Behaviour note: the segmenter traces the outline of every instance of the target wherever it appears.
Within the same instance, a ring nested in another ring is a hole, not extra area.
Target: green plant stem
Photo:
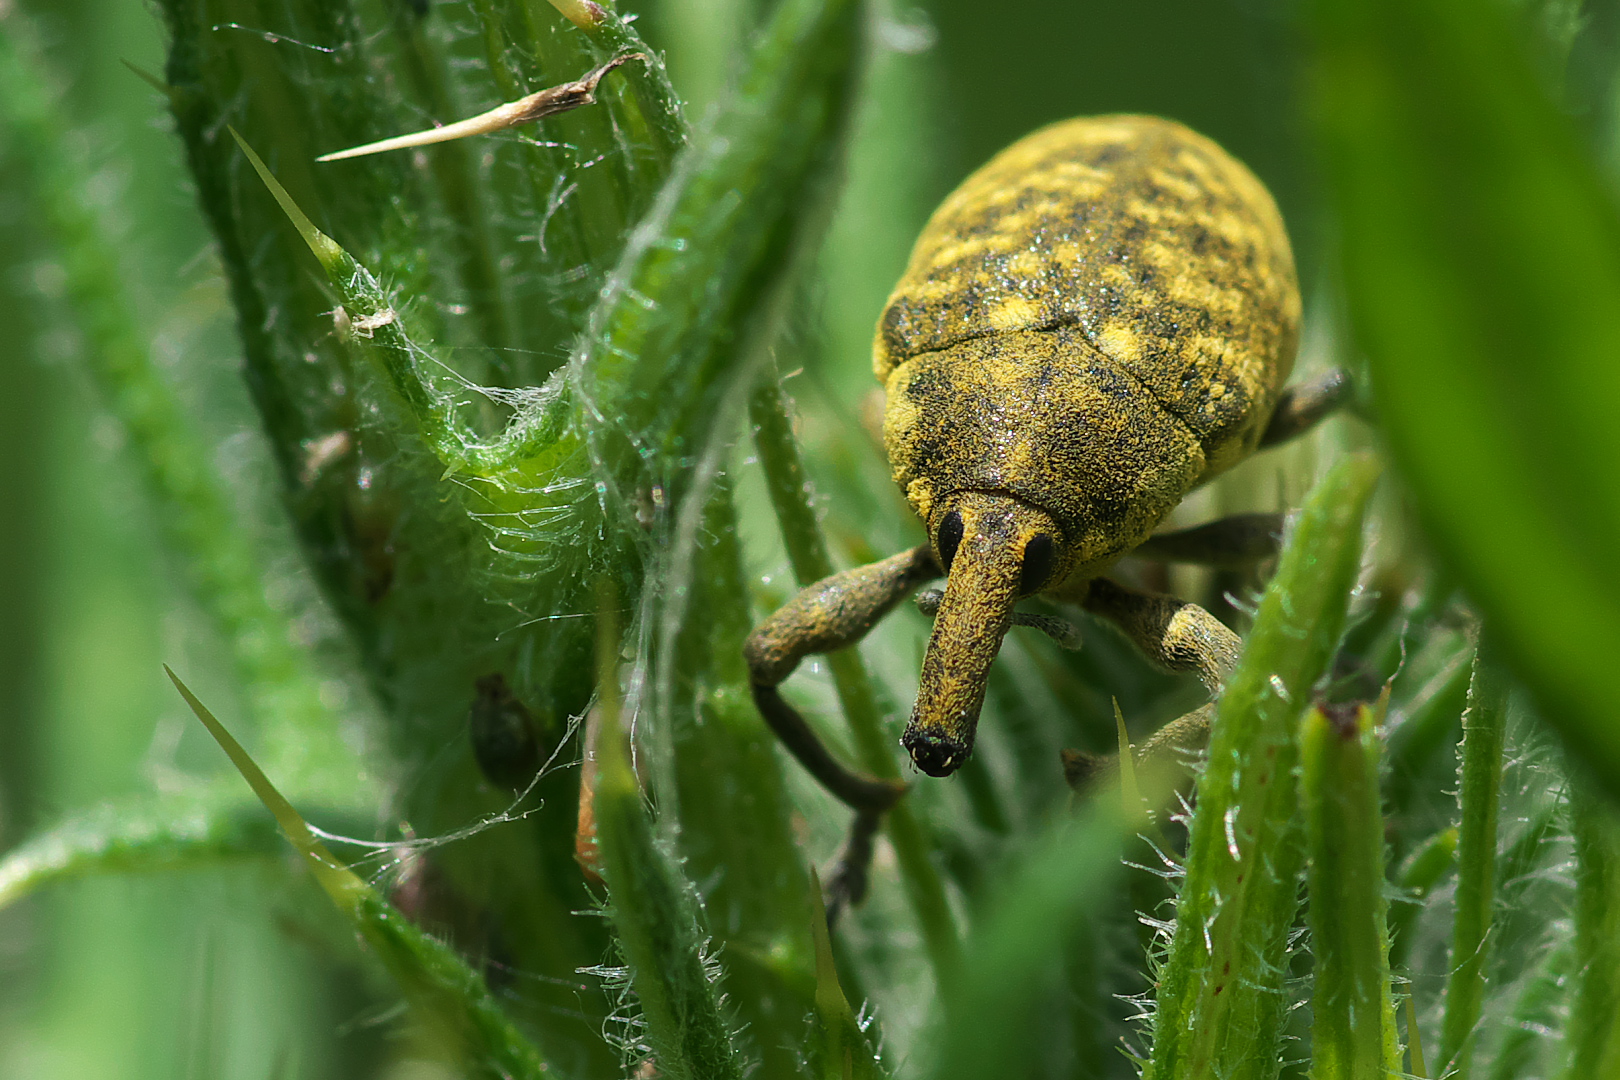
[[[1440,1060],[1461,1080],[1467,1080],[1471,1072],[1476,1030],[1482,1013],[1495,886],[1499,799],[1502,776],[1507,688],[1505,677],[1487,660],[1483,643],[1475,657],[1460,751],[1458,871],[1450,965],[1441,1035]]]
[[[750,400],[749,411],[760,462],[790,562],[801,588],[833,574],[833,565],[815,513],[812,494],[792,431],[786,403],[773,372],[761,379]],[[895,851],[908,899],[918,920],[936,973],[942,976],[956,968],[960,954],[959,940],[941,879],[928,854],[928,842],[919,821],[903,800],[886,814],[885,830]],[[901,777],[893,749],[894,737],[886,731],[874,684],[857,648],[829,655],[828,663],[863,766],[880,777],[895,779]]]
[[[155,798],[100,808],[39,833],[0,858],[0,910],[48,885],[94,874],[146,873],[207,867],[250,858],[266,859],[285,849],[273,822],[256,803],[244,802],[236,790],[226,798]]]
[[[680,871],[688,881],[705,881],[701,918],[725,958],[727,996],[739,1035],[738,1047],[764,1076],[789,1075],[797,1067],[805,1015],[815,1009],[816,966],[805,924],[811,917],[813,890],[794,830],[795,811],[783,781],[783,760],[748,691],[743,643],[750,628],[749,609],[738,601],[747,591],[730,481],[715,474],[712,485],[696,484],[678,513],[652,619],[656,621],[653,706],[640,714],[653,717],[654,734],[639,746],[650,767],[646,780],[657,793],[659,835],[680,857]],[[729,444],[718,439],[713,461],[729,456]]]
[[[1079,816],[1060,818],[1033,841],[1023,858],[1000,880],[967,942],[961,974],[942,987],[927,1077],[933,1080],[973,1080],[1035,1076],[1044,1041],[1050,1035],[1039,1026],[1041,999],[1056,983],[1060,961],[1076,938],[1085,933],[1097,906],[1108,894],[1120,870],[1120,842],[1126,828],[1143,825],[1140,814],[1123,815],[1119,788],[1110,786],[1089,800]],[[1150,783],[1150,790],[1165,795],[1169,787],[1156,777]]]
[[[1318,679],[1326,672],[1342,632],[1361,551],[1361,527],[1379,469],[1369,457],[1353,457],[1337,465],[1312,492],[1263,598],[1238,666],[1221,696],[1189,835],[1186,878],[1178,898],[1174,936],[1160,976],[1151,1055],[1144,1080],[1201,1080],[1214,1075],[1240,1080],[1278,1075],[1287,941],[1297,907],[1297,880],[1303,855],[1293,770],[1297,761],[1296,726]]]
[[[1457,828],[1451,827],[1437,832],[1407,858],[1397,878],[1398,892],[1396,905],[1389,913],[1390,967],[1400,969],[1411,946],[1411,929],[1425,901],[1439,882],[1455,865],[1458,840]]]
[[[1492,1062],[1490,1080],[1517,1080],[1533,1073],[1539,1048],[1553,1041],[1553,1034],[1559,1027],[1572,976],[1579,966],[1577,940],[1565,940],[1549,952],[1539,967],[1526,982],[1513,1006]],[[1566,1074],[1570,1080],[1616,1076],[1612,1070],[1607,1074],[1573,1069]],[[1567,1026],[1571,1034],[1582,1024],[1572,1016]]]
[[[337,859],[314,834],[308,824],[222,724],[168,668],[164,668],[179,693],[271,815],[323,891],[359,935],[370,945],[425,1023],[445,1036],[458,1056],[465,1057],[478,1076],[494,1080],[542,1080],[550,1069],[537,1050],[507,1017],[483,980],[449,945],[422,930]]]
[[[702,953],[702,939],[690,890],[658,840],[646,810],[640,784],[630,764],[626,735],[620,725],[616,684],[617,632],[603,629],[601,668],[602,733],[597,751],[598,773],[594,804],[604,875],[609,887],[612,919],[646,1023],[646,1033],[660,1076],[676,1080],[738,1080],[742,1074],[720,1006],[719,995],[706,970]]]
[[[0,135],[14,144],[17,160],[29,163],[27,197],[54,240],[55,253],[65,273],[66,290],[86,339],[85,359],[108,407],[130,437],[165,542],[179,558],[191,590],[228,638],[251,707],[276,767],[297,778],[301,791],[338,801],[355,800],[357,767],[319,696],[320,680],[306,654],[292,642],[288,621],[270,608],[264,592],[265,563],[211,463],[212,453],[151,357],[150,335],[137,319],[118,250],[90,192],[94,179],[86,164],[67,149],[61,134],[71,127],[49,97],[50,80],[22,16],[12,12],[0,33]]]
[[[1362,705],[1330,716],[1319,707],[1308,711],[1302,727],[1300,794],[1305,819],[1311,939],[1315,961],[1312,1003],[1312,1080],[1359,1080],[1399,1074],[1400,1069],[1390,977],[1384,891],[1384,835],[1378,788],[1380,740],[1369,707]]]
[[[1572,798],[1572,821],[1576,859],[1575,949],[1580,969],[1567,1035],[1569,1052],[1567,1080],[1614,1080],[1620,1076],[1620,820],[1611,804],[1594,793],[1577,787]]]
[[[789,268],[818,230],[832,171],[841,152],[862,55],[864,5],[857,0],[786,0],[777,7],[751,53],[749,66],[713,127],[685,149],[656,205],[633,232],[571,363],[583,419],[596,457],[614,478],[647,473],[667,485],[679,479],[678,464],[701,446],[741,364],[774,326],[784,305]],[[620,421],[610,430],[596,419],[611,416]]]

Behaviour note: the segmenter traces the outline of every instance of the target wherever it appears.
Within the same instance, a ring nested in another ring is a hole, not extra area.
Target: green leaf
[[[888,1075],[872,1052],[839,982],[825,910],[820,898],[821,890],[819,878],[811,874],[816,903],[811,919],[811,930],[815,953],[815,1022],[820,1054],[820,1074],[823,1080],[872,1080]]]
[[[704,447],[727,396],[741,390],[776,333],[788,297],[788,274],[801,248],[816,240],[845,136],[861,58],[863,5],[857,0],[784,0],[767,23],[734,92],[714,124],[683,153],[657,204],[634,230],[573,359],[573,383],[593,450],[613,480],[640,479],[676,486]]]
[[[1440,1046],[1440,1067],[1466,1080],[1470,1073],[1486,988],[1497,866],[1497,840],[1508,686],[1502,673],[1485,658],[1483,646],[1475,657],[1467,710],[1463,714],[1463,739],[1459,752],[1459,783],[1458,870],[1450,965]]]
[[[1570,1055],[1566,1076],[1571,1080],[1590,1077],[1608,1080],[1620,1075],[1620,822],[1611,806],[1578,789],[1574,795],[1572,821],[1576,854],[1575,952],[1580,964],[1574,1007],[1568,1021],[1567,1040]]]
[[[660,1075],[675,1080],[737,1080],[744,1074],[734,1049],[732,1031],[720,1008],[720,996],[705,961],[692,888],[655,836],[638,779],[631,767],[626,735],[620,725],[616,681],[617,633],[603,628],[601,732],[597,748],[598,775],[593,800],[604,877],[609,887],[612,920],[646,1024],[646,1038]],[[604,626],[613,620],[603,614]]]
[[[150,873],[213,866],[229,861],[273,856],[284,849],[273,822],[258,804],[244,801],[234,791],[229,797],[209,796],[190,798],[171,796],[101,806],[73,817],[26,840],[0,859],[0,909],[56,882],[99,874]]]
[[[449,474],[464,472],[477,476],[494,475],[509,486],[518,478],[499,476],[552,449],[562,434],[564,399],[556,392],[519,413],[494,446],[483,445],[458,419],[453,398],[438,387],[423,366],[423,350],[410,339],[403,318],[371,272],[313,224],[261,158],[233,127],[229,132],[316,260],[343,303],[337,311],[338,332],[378,369]]]
[[[1459,831],[1454,827],[1448,827],[1429,837],[1403,863],[1396,878],[1399,891],[1394,897],[1395,905],[1389,912],[1390,964],[1392,968],[1399,968],[1410,949],[1415,921],[1424,903],[1444,876],[1455,867]]]
[[[1044,830],[1000,882],[966,943],[959,973],[942,985],[927,1076],[937,1080],[974,1080],[985,1077],[1032,1076],[1050,1036],[1042,1027],[1042,1004],[1057,983],[1061,959],[1085,932],[1099,905],[1109,896],[1120,869],[1120,843],[1125,826],[1140,824],[1136,816],[1124,817],[1119,789],[1110,787],[1093,797],[1077,817],[1061,819]]]
[[[1337,648],[1359,565],[1362,523],[1379,471],[1370,458],[1353,456],[1333,468],[1311,494],[1263,597],[1238,666],[1222,693],[1189,833],[1186,876],[1177,901],[1175,930],[1168,957],[1160,971],[1151,1060],[1143,1076],[1148,1080],[1201,1080],[1205,1077],[1271,1078],[1279,1071],[1288,934],[1297,908],[1297,880],[1303,855],[1293,770],[1298,759],[1296,724]]]
[[[1383,846],[1385,839],[1378,789],[1380,742],[1372,711],[1365,704],[1329,713],[1315,707],[1306,714],[1300,737],[1300,796],[1305,818],[1311,940],[1315,961],[1312,1006],[1311,1080],[1358,1080],[1400,1073],[1388,957]]]
[[[1610,676],[1620,645],[1620,563],[1612,555],[1620,527],[1620,425],[1614,422],[1620,375],[1620,221],[1611,190],[1569,121],[1542,91],[1506,6],[1457,0],[1315,0],[1308,9],[1316,46],[1310,86],[1338,228],[1350,320],[1368,359],[1384,428],[1429,533],[1482,610],[1505,657],[1539,699],[1543,712],[1614,795],[1620,795],[1620,704]]]
[[[549,1072],[539,1053],[506,1016],[482,979],[450,946],[421,930],[332,854],[232,736],[171,670],[165,669],[181,696],[238,769],[338,910],[373,949],[415,1008],[417,1017],[449,1042],[450,1048],[481,1075],[502,1080],[538,1080]]]

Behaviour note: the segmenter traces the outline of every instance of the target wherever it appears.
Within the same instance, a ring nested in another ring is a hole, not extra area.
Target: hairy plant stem
[[[760,461],[786,549],[801,588],[835,572],[816,516],[811,489],[803,468],[784,397],[773,371],[762,379],[748,402]],[[961,951],[942,881],[928,854],[928,842],[919,821],[904,800],[887,812],[885,828],[894,848],[909,901],[921,927],[936,973],[942,977],[956,968]],[[881,778],[899,779],[894,736],[886,730],[873,681],[856,648],[829,655],[828,664],[863,766]]]
[[[599,773],[593,801],[604,871],[612,903],[611,916],[646,1023],[646,1036],[660,1075],[676,1080],[738,1080],[743,1073],[733,1048],[731,1031],[721,1011],[719,995],[706,969],[694,900],[689,888],[655,834],[638,779],[630,764],[628,739],[619,716],[618,675],[619,637],[610,613],[615,603],[606,596],[602,605],[599,666],[602,735],[597,750]]]
[[[163,798],[105,806],[70,819],[8,851],[0,862],[0,909],[57,882],[98,874],[145,873],[203,868],[246,859],[268,859],[283,850],[281,838],[260,806],[246,801],[234,789],[211,798]]]
[[[1199,1080],[1214,1075],[1242,1080],[1275,1078],[1279,1069],[1288,935],[1296,912],[1303,849],[1293,771],[1298,758],[1295,725],[1336,650],[1359,565],[1362,522],[1379,470],[1368,457],[1351,457],[1331,470],[1310,496],[1263,598],[1237,668],[1222,692],[1189,833],[1186,878],[1177,900],[1175,933],[1159,979],[1151,1059],[1144,1072],[1144,1080]]]
[[[1371,709],[1362,705],[1329,714],[1319,707],[1308,711],[1302,727],[1300,794],[1305,816],[1312,949],[1315,959],[1313,1003],[1311,1080],[1358,1080],[1396,1075],[1400,1071],[1388,954],[1384,862],[1384,832],[1378,792],[1380,741]]]
[[[1468,706],[1463,718],[1463,740],[1460,748],[1458,870],[1450,965],[1440,1046],[1440,1061],[1461,1080],[1469,1079],[1484,997],[1496,878],[1498,821],[1508,685],[1504,676],[1490,663],[1483,640],[1474,661]]]
[[[266,741],[265,753],[304,793],[339,801],[366,797],[355,782],[358,765],[339,737],[332,713],[320,702],[320,677],[306,652],[292,641],[288,619],[270,608],[264,593],[265,561],[212,465],[213,454],[152,357],[149,330],[140,324],[126,284],[124,261],[90,191],[95,179],[85,160],[69,150],[61,134],[70,127],[50,97],[51,76],[44,68],[22,15],[11,13],[0,36],[0,135],[13,143],[18,160],[28,163],[26,197],[53,239],[65,276],[66,291],[85,337],[84,360],[109,409],[128,435],[165,541],[177,558],[193,593],[228,638],[255,719]]]
[[[1580,965],[1574,1004],[1569,1020],[1567,1080],[1620,1077],[1620,818],[1613,805],[1599,794],[1578,786],[1572,796],[1572,822],[1576,854],[1575,954]]]

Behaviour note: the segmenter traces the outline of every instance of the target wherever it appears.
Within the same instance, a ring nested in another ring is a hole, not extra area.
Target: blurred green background
[[[1290,224],[1308,316],[1300,371],[1359,360],[1345,329],[1347,306],[1373,351],[1396,335],[1363,284],[1399,244],[1359,225],[1388,219],[1365,193],[1382,185],[1395,203],[1446,171],[1411,152],[1408,169],[1360,181],[1343,165],[1353,113],[1355,95],[1333,91],[1333,48],[1308,43],[1326,27],[1353,53],[1363,27],[1330,3],[1307,9],[1280,0],[1029,0],[1014,7],[942,0],[923,6],[879,3],[869,31],[874,47],[840,197],[776,359],[798,404],[801,438],[840,566],[887,554],[922,538],[887,479],[871,429],[870,330],[928,212],[962,177],[1015,138],[1061,117],[1118,111],[1164,114],[1216,139],[1268,183]],[[185,794],[225,775],[225,766],[161,675],[171,663],[229,725],[248,726],[226,650],[159,544],[153,505],[80,360],[84,342],[63,290],[61,265],[23,196],[17,143],[0,139],[0,577],[0,851],[82,808],[155,790]],[[0,911],[0,1077],[434,1076],[440,1068],[400,1025],[394,996],[351,947],[307,884],[275,859],[65,882]],[[124,65],[161,72],[165,45],[155,15],[130,0],[0,0],[0,35],[19,11],[31,19],[70,126],[62,138],[86,164],[119,241],[127,285],[158,362],[201,426],[242,519],[273,557],[266,595],[323,665],[322,703],[348,719],[342,738],[369,768],[354,783],[382,805],[392,779],[342,628],[322,603],[281,516],[272,459],[239,376],[241,350],[225,286],[162,98]],[[1509,8],[1525,69],[1600,178],[1620,158],[1614,71],[1620,5],[1525,1]],[[1575,640],[1585,657],[1605,654],[1588,612],[1524,616],[1544,594],[1500,567],[1536,558],[1523,550],[1473,558],[1468,508],[1513,518],[1485,486],[1431,531],[1480,601],[1512,619],[1503,636],[1538,688],[1553,678],[1537,658]],[[639,34],[667,56],[672,81],[698,123],[723,95],[751,17],[745,0],[649,0],[637,10]],[[1197,698],[1103,640],[1056,681],[1075,713],[1040,736],[1107,749],[1116,694],[1135,725],[1152,727]],[[1195,495],[1177,521],[1296,505],[1326,459],[1375,441],[1365,423],[1347,418]],[[1408,716],[1440,712],[1427,737],[1448,749],[1463,692],[1462,638],[1453,623],[1432,631],[1400,701]],[[1367,581],[1393,604],[1433,575],[1402,494],[1386,488]],[[1436,402],[1455,398],[1443,382],[1398,389],[1420,405],[1394,439],[1422,492],[1464,484],[1468,462],[1425,473],[1425,454],[1459,446]],[[745,562],[763,609],[787,595],[786,565],[757,478],[743,468],[739,482]],[[1536,384],[1560,395],[1538,422],[1557,428],[1557,404],[1581,397],[1601,417],[1620,358],[1598,354]],[[1564,523],[1612,549],[1603,515],[1618,502],[1603,449],[1578,495],[1553,491],[1550,529],[1576,497],[1587,510]],[[868,656],[895,700],[908,698],[924,624],[908,612]],[[904,914],[879,892],[848,933],[868,972],[887,963],[885,925]],[[1510,310],[1479,332],[1527,341],[1562,312],[1568,291]],[[826,859],[842,826],[794,774],[787,783],[807,812],[810,857]],[[941,832],[964,897],[996,836]],[[928,1002],[914,991],[884,1002],[903,1057],[920,1031]],[[1459,137],[1434,157],[1455,179],[1495,171],[1480,142]],[[1566,335],[1593,327],[1611,278],[1576,263],[1590,293],[1571,302]],[[1253,583],[1178,572],[1172,584],[1212,606]],[[1504,191],[1495,206],[1564,203],[1559,175]],[[1433,244],[1463,265],[1500,249],[1460,229]],[[1610,747],[1619,736],[1603,716],[1563,723],[1589,746]],[[1445,81],[1451,57],[1412,54],[1389,69]],[[958,788],[922,803],[928,813],[966,816],[972,796]],[[1422,778],[1438,797],[1453,759],[1430,746]],[[1438,824],[1415,797],[1400,804],[1419,820],[1397,854]],[[988,750],[1001,784],[1019,776],[1015,750]],[[1571,444],[1540,463],[1542,477],[1592,452]],[[1037,646],[1007,661],[1022,676],[1052,660]],[[1555,264],[1561,249],[1536,250],[1530,225],[1522,265]],[[1064,795],[1056,783],[1027,794],[1027,807],[1057,806]],[[548,976],[515,971],[506,992],[520,998]],[[1542,153],[1506,126],[1504,155]],[[231,34],[276,27],[278,4],[262,0],[259,23]],[[435,1],[432,19],[463,20],[466,5]],[[1616,595],[1612,565],[1593,594],[1597,608]],[[1555,700],[1563,716],[1591,699],[1573,691]],[[1506,384],[1500,399],[1541,407]],[[1018,693],[1005,692],[1007,720],[1020,714]],[[1111,1048],[1106,1074],[1127,1068]]]
[[[1,300],[5,330],[0,517],[0,850],[73,810],[222,767],[162,678],[162,662],[190,673],[197,691],[230,722],[228,663],[156,544],[152,510],[77,358],[81,344],[46,247],[0,160]],[[1280,6],[1257,2],[1118,4],[1045,0],[1008,10],[973,2],[885,6],[873,31],[878,45],[844,191],[809,298],[821,316],[799,319],[798,339],[823,334],[825,363],[791,385],[815,384],[805,423],[814,460],[817,424],[853,423],[870,391],[870,329],[928,211],[961,177],[1011,140],[1051,120],[1088,113],[1131,110],[1172,116],[1217,139],[1272,185],[1294,230],[1306,282],[1314,281],[1318,233],[1300,134],[1296,41]],[[97,878],[58,886],[0,914],[0,1076],[245,1077],[365,1074],[388,1030],[361,988],[355,967],[324,973],[316,951],[288,947],[280,875],[249,864],[238,869]],[[79,149],[93,165],[132,261],[127,277],[161,360],[215,442],[218,465],[242,486],[242,507],[282,551],[277,606],[297,612],[313,643],[335,634],[298,575],[285,528],[275,521],[270,467],[237,374],[239,353],[225,291],[162,100],[123,65],[162,71],[165,45],[155,16],[131,0],[37,0],[14,5],[35,18]],[[673,81],[697,120],[722,92],[747,15],[740,3],[671,1],[637,6],[642,37],[667,53]],[[866,465],[888,523],[861,538],[880,554],[915,540],[882,474]],[[322,1046],[329,1062],[280,1063],[287,1046]],[[833,513],[832,527],[852,530],[861,515]],[[264,4],[262,27],[275,26],[275,4]]]

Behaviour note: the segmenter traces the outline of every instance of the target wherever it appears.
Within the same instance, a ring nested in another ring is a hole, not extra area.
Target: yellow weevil
[[[1071,120],[1046,127],[1006,149],[963,183],[930,218],[877,325],[874,366],[887,392],[884,439],[895,480],[927,528],[931,543],[808,586],[752,632],[745,650],[759,711],[801,763],[858,815],[843,865],[828,884],[834,904],[859,899],[876,821],[905,788],[850,772],[830,754],[776,689],[804,657],[853,645],[920,583],[945,574],[945,590],[922,605],[936,615],[904,744],[917,768],[932,776],[950,775],[969,757],[992,663],[1011,624],[1024,621],[1052,632],[1052,621],[1014,612],[1017,601],[1037,594],[1074,603],[1115,623],[1153,662],[1199,675],[1213,695],[1234,666],[1241,642],[1197,605],[1128,588],[1103,575],[1124,554],[1221,566],[1252,562],[1276,550],[1277,515],[1246,515],[1171,534],[1152,534],[1188,492],[1257,450],[1298,434],[1340,403],[1349,386],[1341,373],[1284,391],[1299,337],[1300,301],[1287,233],[1270,194],[1250,172],[1213,142],[1168,119],[1123,115]]]
[[[1285,390],[1298,339],[1301,304],[1285,227],[1267,190],[1246,168],[1208,139],[1160,117],[1118,115],[1055,123],[1012,145],[967,179],[931,217],[876,328],[874,367],[888,394],[884,436],[895,480],[927,527],[930,543],[811,584],[755,629],[745,646],[754,697],[763,716],[798,761],[857,814],[845,856],[828,883],[830,915],[863,893],[872,834],[906,785],[858,775],[841,765],[776,689],[805,656],[852,646],[917,586],[944,574],[946,588],[917,598],[935,622],[903,744],[920,770],[934,777],[954,773],[970,755],[989,669],[1011,624],[1034,626],[1064,641],[1074,631],[1061,621],[1013,610],[1018,600],[1037,595],[1074,603],[1115,623],[1150,659],[1173,671],[1193,672],[1216,694],[1237,660],[1240,641],[1198,605],[1132,589],[1103,576],[1123,554],[1228,567],[1253,563],[1276,550],[1279,515],[1241,515],[1178,532],[1153,534],[1186,493],[1257,450],[1298,435],[1343,402],[1350,386],[1341,372]],[[334,160],[486,133],[589,104],[602,77],[637,54],[626,54],[570,82],[461,122],[324,156]],[[1143,747],[1188,744],[1201,736],[1211,714],[1208,706],[1169,725]]]

